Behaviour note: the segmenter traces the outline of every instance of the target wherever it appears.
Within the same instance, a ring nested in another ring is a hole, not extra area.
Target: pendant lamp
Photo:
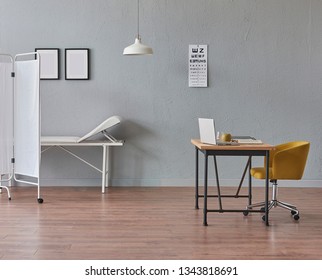
[[[123,55],[152,55],[153,53],[153,52],[152,48],[141,43],[141,39],[139,31],[139,0],[137,2],[138,12],[137,10],[138,14],[137,21],[138,21],[137,26],[137,36],[135,40],[135,43],[125,48],[123,52]]]

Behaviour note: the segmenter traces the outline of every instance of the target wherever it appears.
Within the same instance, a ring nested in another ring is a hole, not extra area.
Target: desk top
[[[273,150],[274,148],[274,146],[267,144],[254,144],[250,145],[246,144],[234,145],[217,145],[205,144],[199,141],[201,140],[198,139],[191,139],[191,143],[201,150],[248,150]]]

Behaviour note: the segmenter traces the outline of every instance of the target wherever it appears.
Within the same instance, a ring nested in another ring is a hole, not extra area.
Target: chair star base
[[[279,207],[286,209],[292,212],[291,213],[291,214],[294,220],[298,220],[300,218],[299,213],[299,212],[295,206],[291,204],[277,200],[277,180],[271,180],[273,189],[272,196],[272,201],[271,199],[268,203],[268,210],[271,210],[272,208]],[[266,211],[265,210],[265,202],[260,202],[258,203],[252,204],[247,206],[246,209],[245,213],[249,214],[248,213],[247,209],[248,210],[252,209],[256,207],[261,207],[262,212]]]

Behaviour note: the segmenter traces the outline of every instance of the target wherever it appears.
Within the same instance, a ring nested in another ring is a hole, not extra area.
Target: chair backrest
[[[270,166],[272,169],[272,179],[283,179],[298,180],[302,178],[306,164],[310,146],[310,143],[305,141],[295,141],[277,145],[275,148],[270,154]]]

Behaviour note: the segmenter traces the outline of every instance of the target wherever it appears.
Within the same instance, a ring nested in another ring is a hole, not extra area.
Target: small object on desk
[[[264,143],[260,140],[254,139],[250,139],[251,138],[247,139],[233,139],[236,140],[238,144],[253,145],[259,144],[263,144]]]
[[[227,133],[223,133],[220,135],[220,139],[219,140],[223,142],[231,142],[232,139],[231,134]]]
[[[251,139],[256,140],[256,138],[251,136],[242,136],[244,135],[240,136],[241,135],[237,136],[232,136],[232,139],[236,139],[234,140],[241,139]]]
[[[253,144],[262,144],[264,143],[260,140],[258,140],[254,137],[250,136],[232,136],[232,141],[236,142],[240,144],[248,144],[246,145]]]

